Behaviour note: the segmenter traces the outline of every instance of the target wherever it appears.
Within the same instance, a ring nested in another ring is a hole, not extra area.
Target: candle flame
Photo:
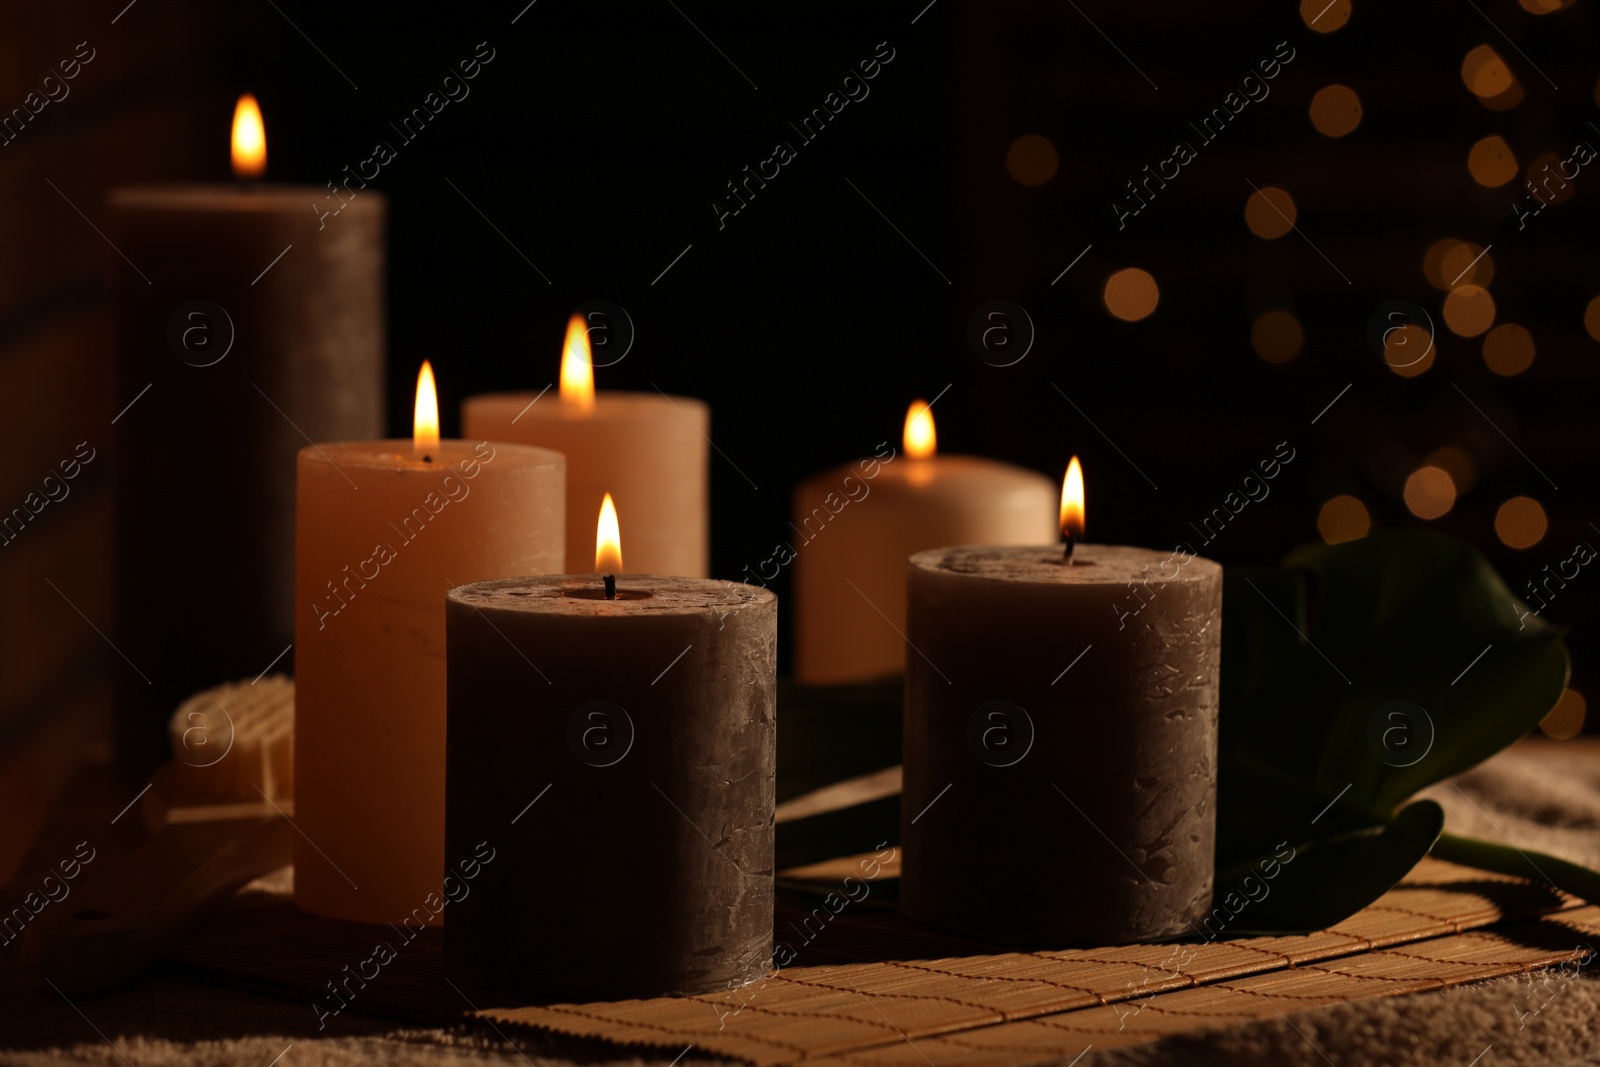
[[[932,457],[936,451],[936,434],[930,406],[924,401],[919,399],[912,402],[908,411],[904,425],[903,440],[905,452],[910,458],[919,459]]]
[[[414,431],[413,436],[414,456],[420,459],[438,450],[440,438],[437,398],[434,376],[429,362],[425,360],[419,372],[414,411]]]
[[[1082,471],[1078,458],[1074,455],[1071,459],[1064,478],[1060,509],[1060,527],[1062,538],[1080,542],[1083,538],[1085,527],[1085,498]]]
[[[620,574],[623,569],[620,541],[620,531],[616,509],[611,495],[606,492],[601,506],[597,526],[595,568],[597,574]]]
[[[592,410],[595,402],[592,362],[586,321],[582,315],[574,314],[569,320],[564,343],[560,375],[560,396],[564,406],[583,413]]]
[[[266,163],[266,144],[262,116],[256,99],[250,94],[242,94],[237,102],[233,120],[231,142],[232,165],[235,176],[241,179],[258,179],[264,174]]]

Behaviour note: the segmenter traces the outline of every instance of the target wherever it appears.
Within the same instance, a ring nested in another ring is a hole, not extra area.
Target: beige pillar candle
[[[629,531],[629,558],[635,572],[694,577],[708,576],[710,407],[699,400],[656,393],[596,392],[585,320],[575,314],[569,323],[562,362],[559,398],[544,398],[542,393],[490,394],[467,399],[462,410],[463,432],[467,437],[511,441],[554,449],[567,456],[567,518],[566,555],[569,563],[587,559],[595,544],[595,519],[605,492],[610,492]]]
[[[907,414],[900,457],[885,443],[874,458],[820,474],[801,484],[793,496],[795,633],[794,662],[797,679],[806,684],[846,684],[897,675],[905,669],[905,560],[916,551],[952,544],[1049,544],[1057,538],[1057,489],[1048,477],[984,458],[936,455],[935,431],[929,406],[918,400]]]
[[[565,489],[563,457],[549,450],[496,442],[438,441],[436,417],[430,435],[422,428],[413,440],[315,444],[299,452],[296,524],[296,819],[295,902],[322,916],[366,922],[399,922],[440,890],[444,873],[445,599],[450,586],[477,580],[561,571]]]
[[[913,918],[987,941],[1046,948],[1071,943],[1123,944],[1186,933],[1210,908],[1214,876],[1222,567],[1182,550],[1171,552],[1078,543],[1067,566],[1060,547],[970,546],[922,551],[909,560],[908,646],[904,756],[902,909]]]

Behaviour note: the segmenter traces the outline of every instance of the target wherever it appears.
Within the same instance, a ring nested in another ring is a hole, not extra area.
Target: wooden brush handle
[[[100,990],[125,983],[147,970],[215,904],[241,885],[292,862],[293,826],[276,812],[270,816],[170,823],[136,851],[106,858],[68,897],[49,905],[26,929],[22,951],[22,967],[38,982],[48,980],[65,992]]]

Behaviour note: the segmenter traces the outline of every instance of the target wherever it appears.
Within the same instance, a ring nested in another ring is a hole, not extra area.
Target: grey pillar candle
[[[1207,913],[1213,890],[1222,576],[1219,564],[1187,554],[1085,543],[1077,546],[1068,566],[1059,547],[959,547],[920,552],[909,559],[901,907],[911,917],[987,941],[1031,946],[1142,941],[1181,933]]]
[[[445,910],[445,948],[448,973],[473,985],[566,998],[617,998],[705,992],[734,987],[767,974],[772,954],[776,597],[766,591],[724,582],[646,575],[618,575],[615,601],[605,599],[599,576],[532,577],[482,582],[453,589],[447,599],[446,869],[493,852],[465,895]]]
[[[323,203],[325,191],[307,187],[194,186],[115,189],[109,197],[109,235],[134,268],[117,259],[120,344],[119,398],[130,406],[118,416],[118,646],[142,673],[122,673],[122,754],[133,769],[144,770],[165,755],[165,721],[188,695],[231,679],[255,677],[294,640],[294,521],[296,454],[311,441],[375,438],[383,429],[384,308],[383,197],[365,191],[338,217],[320,223],[312,205]],[[294,655],[286,653],[274,669],[289,670]]]

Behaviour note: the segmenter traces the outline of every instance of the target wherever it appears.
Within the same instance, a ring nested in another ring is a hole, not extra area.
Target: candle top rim
[[[675,394],[665,394],[653,391],[601,389],[595,391],[595,407],[586,411],[577,411],[565,406],[557,396],[547,396],[544,401],[526,408],[526,417],[552,417],[552,411],[576,418],[592,418],[633,408],[662,406],[670,403],[681,409],[694,408],[700,413],[709,412],[709,403],[703,399]],[[514,404],[521,408],[541,394],[536,390],[520,391],[500,391],[476,394],[465,399],[462,403],[463,413],[474,406],[482,408],[492,405]]]
[[[1189,552],[1185,546],[1167,552],[1132,546],[1083,543],[1074,547],[1074,565],[1063,563],[1063,545],[963,545],[920,551],[908,558],[908,570],[924,572],[955,578],[1023,585],[1120,586],[1132,581],[1189,582],[1215,579],[1223,571],[1220,564]]]
[[[592,574],[530,575],[488,580],[453,587],[447,594],[447,601],[490,614],[575,617],[722,616],[730,618],[745,610],[775,609],[778,597],[768,589],[734,581],[645,574],[622,574],[615,576],[618,592],[650,592],[649,597],[613,600],[568,596],[568,592],[601,588],[601,576]]]
[[[498,463],[502,455],[517,461],[517,466],[566,466],[566,455],[556,450],[539,446],[494,440],[447,438],[441,440],[431,463],[415,458],[412,438],[395,438],[317,443],[300,448],[298,458],[302,462],[380,470],[402,469],[433,470],[448,474],[462,460]],[[479,450],[486,445],[494,450],[485,454]]]
[[[307,201],[320,204],[327,195],[326,188],[304,185],[234,181],[160,183],[113,188],[107,195],[107,203],[115,208],[160,211],[266,212],[289,207],[314,219],[314,215],[306,210]],[[372,189],[364,189],[351,199],[343,202],[345,207],[361,212],[382,210],[386,201],[383,193]]]

